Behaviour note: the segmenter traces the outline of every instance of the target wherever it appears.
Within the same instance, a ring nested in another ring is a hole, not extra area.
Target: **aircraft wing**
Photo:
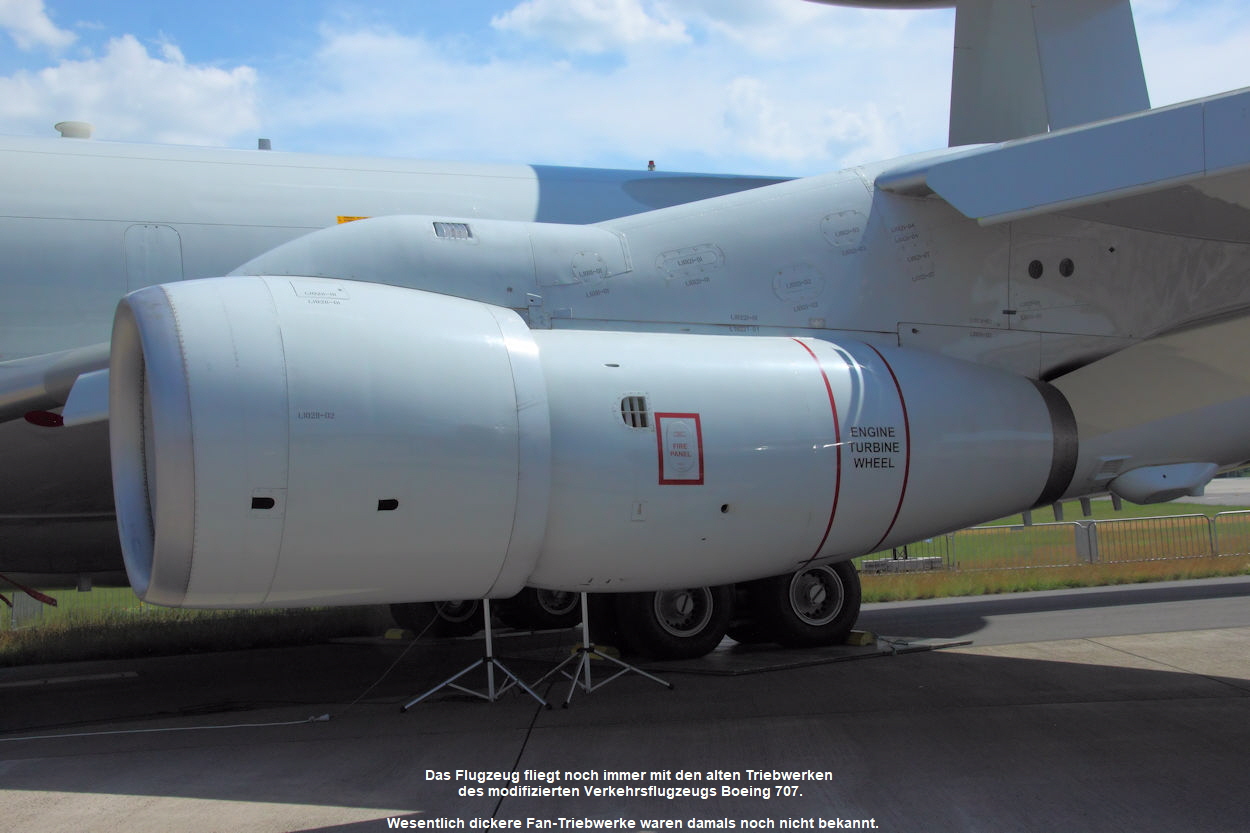
[[[938,196],[964,215],[986,226],[1060,211],[1108,223],[1208,238],[1250,242],[1250,88],[1204,99],[1023,139],[959,150],[882,172],[875,178],[878,188],[907,196]]]
[[[107,419],[109,343],[101,343],[65,351],[0,362],[0,423],[18,419],[32,412],[45,412],[50,409],[64,406],[61,418],[66,425],[73,425]],[[59,421],[47,424],[63,424]]]

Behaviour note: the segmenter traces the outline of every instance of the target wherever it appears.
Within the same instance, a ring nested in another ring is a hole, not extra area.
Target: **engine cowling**
[[[240,277],[149,287],[126,297],[116,314],[111,371],[110,427],[118,517],[130,580],[139,596],[159,604],[216,607],[295,606],[510,596],[526,584],[554,589],[628,591],[732,582],[785,572],[806,561],[842,559],[1047,502],[1066,489],[1077,454],[1069,410],[1052,389],[1018,376],[922,352],[858,343],[833,344],[815,339],[532,330],[510,309],[415,290],[312,278]]]
[[[304,280],[220,279],[157,287],[132,294],[120,304],[115,321],[110,379],[110,437],[118,518],[128,575],[138,596],[163,605],[254,606],[482,597],[498,585],[517,591],[537,556],[546,520],[550,433],[536,348],[525,325],[510,310],[367,284]]]

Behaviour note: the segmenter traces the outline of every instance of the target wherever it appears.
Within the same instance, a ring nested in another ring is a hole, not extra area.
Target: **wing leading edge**
[[[107,418],[107,379],[109,356],[109,343],[102,343],[65,351],[0,362],[0,422],[18,419],[30,413],[66,406],[66,411],[62,415],[67,425],[80,424]]]

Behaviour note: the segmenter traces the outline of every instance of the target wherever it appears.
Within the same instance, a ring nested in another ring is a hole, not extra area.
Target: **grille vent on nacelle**
[[[1127,456],[1099,457],[1099,465],[1093,477],[1095,481],[1109,480],[1119,475],[1128,457]]]
[[[621,404],[621,414],[624,422],[628,427],[646,429],[651,427],[651,420],[646,397],[639,395],[622,397]]]
[[[473,237],[470,227],[467,223],[441,222],[436,222],[433,223],[435,233],[437,237],[447,239],[472,239]]]

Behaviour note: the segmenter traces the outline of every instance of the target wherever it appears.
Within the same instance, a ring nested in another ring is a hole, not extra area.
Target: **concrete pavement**
[[[359,643],[0,671],[0,828],[19,830],[385,830],[390,819],[468,825],[516,820],[527,829],[583,829],[576,820],[659,819],[681,822],[681,829],[745,829],[873,820],[881,830],[1243,830],[1250,821],[1244,798],[1250,785],[1250,612],[1238,623],[1220,606],[1189,598],[1193,630],[1123,634],[1122,617],[1150,620],[1158,605],[1175,604],[1144,586],[1092,604],[1075,593],[1068,615],[1086,621],[1084,637],[1047,639],[1047,618],[1030,620],[1038,638],[844,661],[850,648],[812,654],[723,648],[703,665],[650,665],[676,684],[674,692],[632,676],[590,694],[577,693],[570,709],[545,710],[515,691],[492,704],[443,693],[401,715],[399,705],[479,654],[475,642],[444,642],[405,650],[394,644]],[[498,639],[497,651],[528,680],[566,654],[574,633]],[[1038,615],[1037,604],[960,617],[950,608],[928,623],[922,605],[910,623],[918,633],[940,621],[944,638],[977,638],[975,623]],[[518,789],[575,788],[579,795],[562,797],[461,795],[502,785],[468,773],[519,773]],[[1178,592],[1245,608],[1242,582]],[[1063,597],[1051,595],[1042,604],[1050,620],[1062,622]],[[865,621],[884,613],[906,626],[905,612],[865,607]],[[667,790],[713,791],[712,797],[665,797]],[[609,780],[608,773],[640,774],[640,780]],[[538,780],[537,772],[558,772],[557,781]],[[563,682],[548,691],[558,700],[566,690]],[[744,664],[773,670],[742,674]]]

